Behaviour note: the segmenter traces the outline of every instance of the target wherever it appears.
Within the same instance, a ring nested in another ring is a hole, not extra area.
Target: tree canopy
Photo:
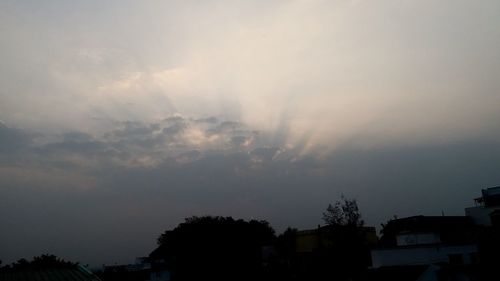
[[[201,278],[208,279],[235,279],[256,278],[262,263],[262,247],[273,243],[275,238],[274,231],[266,221],[249,220],[251,221],[237,220],[230,217],[208,216],[198,217],[194,216],[187,219],[172,230],[163,232],[158,239],[158,248],[149,256],[156,259],[166,259],[172,268],[172,274],[178,280],[193,280]]]
[[[20,259],[16,262],[15,262],[10,265],[6,265],[1,269],[6,270],[10,270],[31,269],[41,269],[60,268],[64,268],[73,267],[79,264],[67,261],[54,255],[44,254],[40,256],[36,256],[30,261],[24,258]]]
[[[361,227],[364,225],[364,221],[361,218],[361,214],[358,207],[356,199],[348,199],[342,195],[340,200],[336,201],[334,205],[329,204],[326,210],[323,214],[323,219],[327,225],[336,226],[350,226]]]
[[[361,218],[361,214],[355,199],[349,199],[342,195],[340,200],[336,201],[333,205],[329,204],[326,210],[323,214],[323,219],[327,225],[324,230],[330,242],[323,252],[321,261],[326,263],[319,267],[322,269],[329,268],[330,271],[322,272],[325,276],[335,277],[338,280],[347,280],[351,278],[359,272],[369,264],[369,248],[366,241],[365,232],[363,228],[364,222]]]

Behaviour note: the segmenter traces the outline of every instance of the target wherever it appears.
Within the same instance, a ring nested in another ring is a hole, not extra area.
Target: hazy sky
[[[424,0],[226,1],[21,1],[0,1],[0,258],[6,262],[48,252],[73,260],[93,264],[128,262],[153,250],[157,236],[192,215],[227,215],[268,220],[280,233],[285,227],[312,228],[321,222],[322,211],[343,194],[357,199],[367,224],[378,225],[394,216],[461,214],[483,188],[500,184],[500,2],[496,0],[469,1],[459,0],[428,1]]]

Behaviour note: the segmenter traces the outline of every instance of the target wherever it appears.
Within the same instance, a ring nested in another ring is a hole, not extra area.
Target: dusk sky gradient
[[[366,224],[377,226],[394,216],[460,214],[484,188],[500,184],[500,1],[428,0],[153,1],[24,1],[4,0],[0,4],[0,258],[5,263],[46,253],[93,265],[130,262],[154,249],[157,236],[193,215],[217,215],[268,220],[279,233],[289,226],[304,229],[317,227],[328,204],[344,196],[357,199]]]

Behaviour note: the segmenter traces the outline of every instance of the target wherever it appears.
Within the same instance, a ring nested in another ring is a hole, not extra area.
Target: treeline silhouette
[[[376,235],[374,227],[365,227],[356,200],[343,197],[339,200],[328,206],[323,214],[324,225],[313,229],[300,231],[289,227],[279,236],[266,220],[246,220],[220,216],[191,216],[174,228],[161,233],[157,239],[157,248],[146,257],[141,258],[141,264],[108,266],[97,274],[104,281],[160,280],[183,281],[218,280],[286,280],[291,281],[314,280],[352,280],[356,281],[373,280],[416,280],[430,266],[405,264],[403,266],[371,268],[372,263],[370,251],[378,247],[393,248],[398,246],[396,239],[401,230],[419,231],[423,229],[428,231],[437,230],[443,241],[458,245],[472,243],[478,245],[480,257],[472,266],[441,264],[440,273],[445,280],[456,280],[448,278],[458,272],[470,276],[478,276],[477,280],[497,280],[488,277],[497,273],[497,269],[500,264],[500,226],[486,227],[474,225],[469,217],[428,217],[420,216],[390,220],[382,226],[380,240]],[[61,259],[53,255],[41,255],[30,261],[22,259],[12,264],[1,267],[0,272],[52,268],[74,267],[79,264]]]
[[[327,226],[320,228],[324,243],[318,250],[306,257],[297,253],[296,242],[297,230],[289,228],[282,234],[278,236],[268,222],[263,220],[236,220],[231,217],[207,216],[188,218],[172,230],[164,232],[158,239],[158,248],[148,256],[153,260],[162,260],[168,265],[172,280],[299,280],[324,280],[334,278],[338,280],[346,280],[353,277],[370,264],[369,248],[363,229],[363,222],[355,200],[343,198],[329,207],[323,215]]]
[[[43,254],[43,255],[32,257],[34,258],[30,261],[24,258],[22,258],[15,262],[4,266],[0,267],[0,271],[6,272],[7,271],[32,270],[44,269],[63,268],[71,268],[79,265],[79,263],[71,262],[72,261],[67,261],[54,255],[48,254]],[[1,266],[1,260],[0,263]]]
[[[317,251],[306,256],[297,254],[297,229],[289,228],[279,236],[266,220],[246,220],[220,216],[195,216],[187,218],[174,229],[165,231],[157,239],[158,247],[148,255],[149,271],[157,269],[168,270],[169,279],[174,281],[201,280],[319,280],[327,279],[347,280],[369,265],[369,249],[362,231],[364,225],[355,200],[343,198],[327,208],[323,215],[326,225],[318,229],[324,241]],[[21,259],[12,264],[1,267],[0,271],[8,271],[73,267],[79,265],[51,255],[47,254],[35,257],[31,261]],[[130,271],[127,266],[110,266],[111,270],[98,272],[103,281],[124,280],[145,280],[149,274],[143,270]]]
[[[23,258],[11,264],[0,267],[0,281],[101,281],[98,277],[85,268],[76,263],[68,261],[50,254],[45,254],[40,256],[36,256],[30,261]]]

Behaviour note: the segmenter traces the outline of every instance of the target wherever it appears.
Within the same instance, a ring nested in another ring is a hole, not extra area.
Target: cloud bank
[[[117,121],[154,122],[175,114],[196,118],[218,116],[244,123],[254,129],[278,133],[285,143],[293,145],[301,144],[308,153],[319,149],[331,150],[350,141],[365,146],[413,142],[437,142],[491,134],[500,116],[496,106],[499,102],[498,88],[500,33],[497,28],[499,4],[494,1],[486,1],[477,6],[467,1],[442,1],[438,3],[407,1],[403,3],[355,1],[257,1],[249,3],[218,1],[202,4],[186,2],[102,4],[90,1],[84,4],[70,5],[56,1],[46,4],[18,4],[7,1],[3,6],[4,43],[1,52],[5,67],[2,73],[2,121],[30,128],[43,126],[55,130],[81,128],[90,133],[107,131]]]

